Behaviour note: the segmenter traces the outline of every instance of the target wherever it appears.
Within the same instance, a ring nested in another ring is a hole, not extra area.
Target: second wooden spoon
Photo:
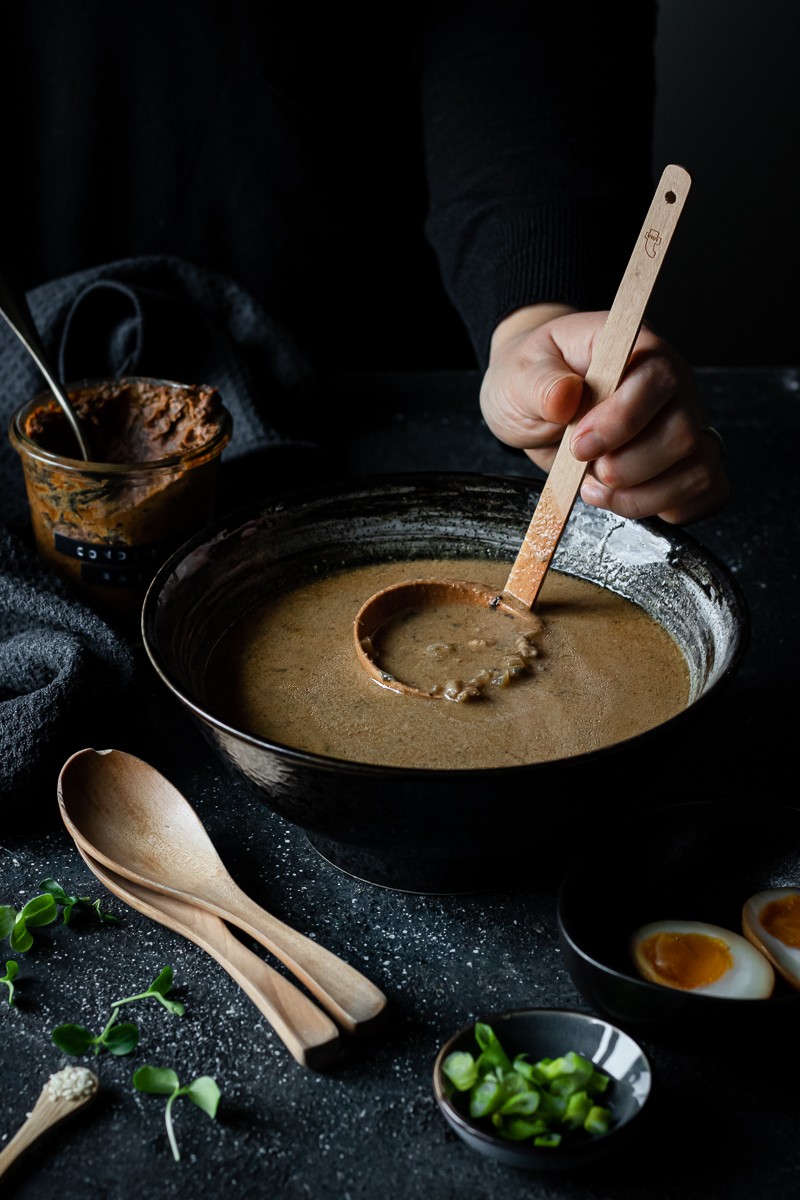
[[[385,995],[362,974],[320,944],[281,922],[249,898],[231,877],[192,806],[165,777],[143,760],[122,751],[85,749],[72,755],[62,767],[58,781],[58,801],[63,821],[77,845],[91,857],[130,881],[206,909],[243,930],[283,962],[345,1029],[354,1032],[382,1017],[387,1004]]]
[[[138,885],[99,863],[78,845],[79,853],[95,876],[107,889],[132,908],[188,939],[205,951],[221,965],[249,997],[264,1016],[293,1056],[301,1065],[315,1069],[326,1066],[338,1060],[341,1054],[338,1028],[328,1015],[293,984],[256,955],[235,936],[220,917],[177,898]]]

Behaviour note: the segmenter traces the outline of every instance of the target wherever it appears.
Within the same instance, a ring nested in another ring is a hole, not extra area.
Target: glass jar
[[[83,600],[109,618],[119,618],[126,626],[139,621],[143,597],[158,567],[183,541],[212,520],[219,459],[232,434],[232,417],[211,388],[137,377],[114,380],[91,380],[68,385],[66,390],[86,432],[90,448],[97,445],[99,458],[114,441],[114,459],[124,453],[126,435],[138,461],[87,461],[73,457],[68,423],[51,393],[40,393],[21,406],[12,416],[8,435],[22,462],[35,543],[39,554]],[[198,396],[217,398],[214,407],[206,404],[202,422],[191,408]],[[113,396],[113,411],[105,402]],[[109,433],[112,416],[116,432]]]

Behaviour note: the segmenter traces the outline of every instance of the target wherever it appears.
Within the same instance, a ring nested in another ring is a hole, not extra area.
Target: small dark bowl
[[[628,939],[636,928],[652,921],[678,919],[705,921],[741,934],[741,908],[750,895],[771,888],[800,885],[800,810],[777,802],[755,797],[691,802],[642,812],[626,833],[620,828],[575,858],[564,877],[557,897],[557,920],[564,961],[576,986],[593,1009],[634,1032],[684,1043],[695,1037],[711,1050],[717,1042],[728,1049],[732,1032],[740,1039],[753,1033],[763,1046],[800,1022],[800,994],[777,976],[773,996],[759,1000],[712,997],[661,986],[639,978],[628,954]]]
[[[594,1016],[566,1010],[527,1009],[479,1017],[493,1029],[510,1058],[526,1052],[532,1061],[558,1056],[572,1050],[594,1062],[597,1068],[613,1078],[606,1098],[600,1102],[612,1109],[613,1121],[607,1133],[593,1136],[586,1134],[566,1136],[558,1147],[538,1147],[529,1142],[510,1141],[492,1133],[488,1121],[477,1122],[469,1117],[464,1095],[452,1089],[441,1067],[451,1052],[465,1050],[477,1055],[473,1023],[452,1037],[441,1049],[434,1065],[433,1082],[435,1098],[448,1124],[468,1146],[504,1165],[538,1171],[571,1169],[591,1163],[627,1145],[631,1136],[639,1130],[652,1085],[652,1071],[644,1051],[627,1033]]]
[[[689,533],[657,522],[634,522],[577,502],[553,562],[555,568],[611,589],[641,606],[670,632],[686,659],[690,680],[690,706],[671,720],[637,738],[595,752],[520,767],[460,770],[411,769],[364,764],[310,753],[236,729],[222,721],[202,689],[209,656],[222,635],[239,618],[270,595],[326,572],[368,563],[428,556],[514,560],[539,498],[539,487],[520,479],[445,473],[401,475],[346,482],[264,503],[222,519],[187,543],[160,568],[145,598],[142,623],[144,646],[155,670],[193,717],[221,758],[252,784],[272,810],[302,829],[322,857],[360,880],[421,893],[466,892],[506,885],[516,874],[553,894],[563,871],[558,855],[541,855],[533,882],[523,855],[531,844],[571,845],[576,831],[640,803],[639,794],[617,786],[621,771],[631,779],[650,774],[660,737],[667,740],[674,763],[687,742],[684,732],[725,688],[740,664],[750,635],[746,602],[732,574]],[[495,830],[514,829],[514,845],[500,836],[494,855],[487,848],[487,805]],[[569,798],[567,803],[537,803],[550,794]]]

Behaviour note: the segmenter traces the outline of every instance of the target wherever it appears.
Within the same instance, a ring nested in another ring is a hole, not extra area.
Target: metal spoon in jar
[[[380,643],[391,626],[422,610],[446,606],[478,606],[515,621],[522,636],[534,637],[542,625],[532,611],[569,517],[588,465],[573,458],[569,444],[574,427],[587,411],[616,391],[629,359],[654,285],[692,182],[687,170],[671,164],[663,172],[586,374],[582,407],[566,428],[533,516],[502,593],[481,583],[454,579],[431,580],[414,579],[383,589],[367,599],[354,620],[355,649],[360,663],[371,678],[381,686],[406,695],[427,698],[445,697],[451,694],[445,687],[429,689],[404,682],[382,661]]]
[[[34,360],[66,417],[74,434],[83,460],[92,461],[87,440],[77,416],[69,401],[65,390],[60,383],[52,366],[49,362],[35,326],[23,289],[11,285],[8,269],[3,266],[0,270],[0,314],[25,347]]]

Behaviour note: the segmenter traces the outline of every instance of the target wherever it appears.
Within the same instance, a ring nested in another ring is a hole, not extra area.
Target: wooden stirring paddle
[[[573,457],[570,447],[572,432],[582,417],[599,402],[613,394],[619,385],[640,329],[645,310],[690,188],[690,175],[682,167],[671,165],[664,170],[602,332],[599,337],[585,378],[583,400],[579,411],[566,428],[527,532],[504,589],[504,594],[515,598],[528,609],[532,609],[562,536],[588,466]]]
[[[690,188],[691,178],[684,168],[672,164],[664,169],[603,329],[597,341],[585,379],[583,399],[578,413],[566,428],[531,521],[501,595],[483,583],[456,579],[412,579],[386,588],[369,597],[355,616],[353,630],[356,654],[364,670],[380,686],[407,695],[431,699],[445,697],[448,693],[440,688],[428,691],[408,684],[381,666],[379,640],[386,625],[422,608],[446,605],[476,605],[491,608],[504,616],[518,619],[522,631],[536,627],[532,611],[572,510],[588,465],[574,458],[569,445],[574,428],[587,411],[617,390],[644,318],[644,312]]]

